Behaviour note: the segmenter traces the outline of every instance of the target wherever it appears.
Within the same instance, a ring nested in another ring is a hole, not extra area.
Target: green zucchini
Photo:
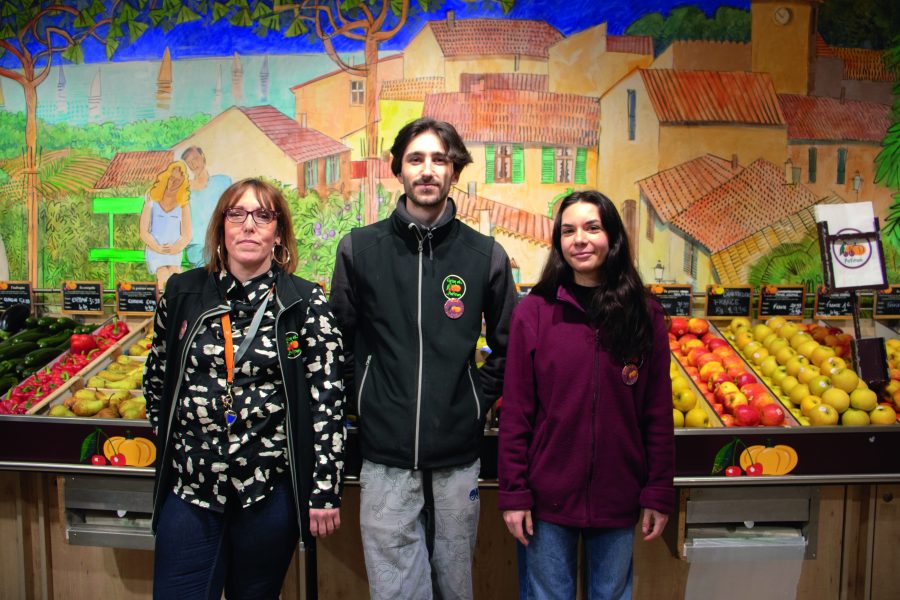
[[[37,343],[40,348],[55,347],[69,341],[72,334],[71,329],[66,329],[53,335],[42,338],[37,341]]]
[[[26,367],[40,368],[45,365],[62,352],[56,347],[50,347],[48,348],[38,348],[25,355],[23,362]]]
[[[64,330],[71,330],[78,326],[77,322],[67,317],[58,317],[54,323],[52,323],[47,327],[50,332],[58,332]]]
[[[0,394],[4,394],[11,388],[18,383],[19,379],[14,375],[10,374],[5,374],[7,375],[0,376]]]
[[[0,361],[5,360],[18,359],[39,348],[36,342],[25,341],[4,348],[0,348]]]

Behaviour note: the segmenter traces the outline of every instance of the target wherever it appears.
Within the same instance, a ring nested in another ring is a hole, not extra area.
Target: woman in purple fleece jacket
[[[573,192],[563,200],[554,223],[552,251],[538,284],[514,311],[507,354],[499,448],[499,505],[509,531],[525,548],[525,575],[522,579],[522,598],[575,599],[578,537],[584,537],[589,598],[631,598],[633,529],[640,518],[644,540],[658,538],[674,508],[674,435],[671,408],[670,358],[665,320],[660,306],[649,297],[633,264],[626,232],[613,203],[599,192]]]

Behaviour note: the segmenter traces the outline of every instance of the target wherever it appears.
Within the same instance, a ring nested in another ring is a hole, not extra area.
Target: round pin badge
[[[629,386],[633,386],[637,382],[639,375],[639,370],[636,364],[632,363],[627,363],[622,370],[622,379],[624,384]]]
[[[452,319],[459,319],[464,313],[465,308],[463,303],[460,299],[451,298],[446,301],[444,305],[444,311],[446,316]]]

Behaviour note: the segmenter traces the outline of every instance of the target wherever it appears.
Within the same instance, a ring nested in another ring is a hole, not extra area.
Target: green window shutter
[[[522,144],[512,145],[512,168],[511,179],[512,183],[524,183],[524,148]]]
[[[485,145],[485,160],[486,164],[485,173],[485,183],[490,184],[494,182],[495,164],[495,156],[496,148],[492,145]]]
[[[541,183],[554,183],[554,169],[555,149],[551,147],[543,147],[542,150],[541,177]]]
[[[333,182],[332,175],[332,157],[327,157],[325,160],[325,168],[326,172],[325,177],[326,184],[330,184]]]
[[[587,184],[586,169],[587,149],[579,147],[576,151],[576,160],[574,177],[576,184]]]

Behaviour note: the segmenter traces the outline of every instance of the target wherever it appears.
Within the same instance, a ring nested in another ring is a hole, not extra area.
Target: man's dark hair
[[[181,160],[185,160],[187,155],[192,152],[197,152],[200,156],[206,158],[202,150],[199,146],[190,146],[184,150],[181,154]]]
[[[420,118],[404,126],[397,135],[390,151],[392,155],[391,168],[393,175],[400,176],[403,156],[407,147],[412,140],[421,134],[429,131],[434,133],[441,141],[445,149],[447,156],[453,165],[453,173],[458,176],[467,164],[471,164],[473,160],[462,139],[454,127],[449,123],[429,118]]]

